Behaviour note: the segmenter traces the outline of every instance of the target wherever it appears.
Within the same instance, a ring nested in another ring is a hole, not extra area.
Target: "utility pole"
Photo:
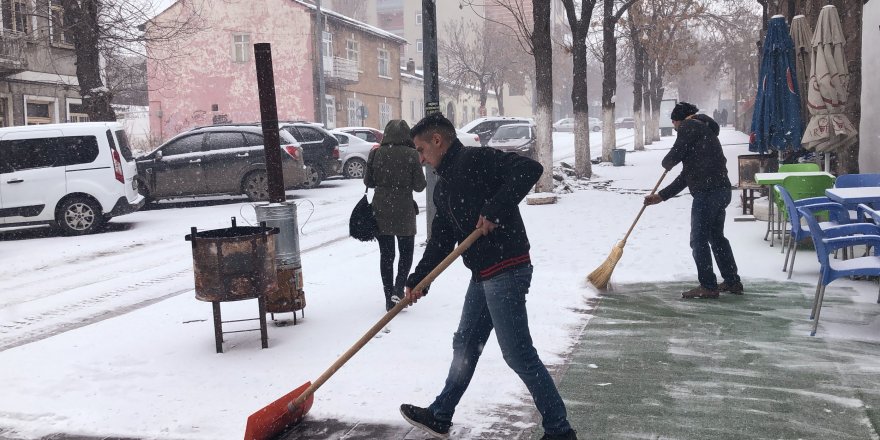
[[[423,52],[423,72],[425,115],[429,115],[440,111],[438,73],[437,34],[436,9],[436,0],[422,0]],[[427,186],[426,193],[426,211],[427,233],[428,239],[430,239],[433,219],[436,212],[436,207],[433,202],[433,195],[437,180],[434,170],[430,165],[425,165]]]
[[[316,22],[317,32],[315,32],[318,58],[317,62],[318,70],[318,97],[317,101],[319,122],[326,128],[327,120],[325,83],[324,60],[323,49],[324,19],[321,7],[321,0],[316,0]]]

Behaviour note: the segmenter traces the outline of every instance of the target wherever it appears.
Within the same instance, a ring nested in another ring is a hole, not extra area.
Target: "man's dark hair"
[[[413,126],[410,132],[412,138],[425,135],[430,136],[434,133],[440,134],[443,139],[450,142],[454,141],[457,137],[455,128],[451,121],[444,117],[442,113],[438,112],[426,116]]]

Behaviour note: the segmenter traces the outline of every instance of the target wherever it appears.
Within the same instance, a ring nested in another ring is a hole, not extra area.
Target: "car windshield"
[[[494,140],[509,140],[514,139],[529,138],[529,126],[501,126],[492,138]]]

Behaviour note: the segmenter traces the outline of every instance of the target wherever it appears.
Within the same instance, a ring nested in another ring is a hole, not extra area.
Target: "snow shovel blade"
[[[310,386],[312,382],[308,382],[254,413],[248,417],[244,440],[270,440],[282,432],[300,423],[313,404],[314,395],[310,395],[302,404],[296,407],[292,411],[288,409],[288,403],[296,399]]]

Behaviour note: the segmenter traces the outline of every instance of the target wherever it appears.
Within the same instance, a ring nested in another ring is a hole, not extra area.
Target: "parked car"
[[[461,127],[462,131],[478,135],[482,146],[486,146],[498,128],[503,125],[515,123],[528,123],[535,124],[531,118],[511,117],[484,117],[476,119]]]
[[[47,224],[53,225],[66,235],[81,235],[97,232],[110,218],[136,211],[144,205],[144,197],[138,193],[136,180],[137,168],[122,125],[115,122],[93,122],[10,127],[0,129],[0,226],[5,227]]]
[[[526,123],[519,123],[517,124],[509,124],[499,127],[489,142],[487,146],[506,152],[514,152],[523,156],[534,158],[534,147],[536,139],[534,124]]]
[[[229,124],[195,128],[172,138],[150,153],[137,158],[138,180],[140,192],[150,201],[180,197],[222,194],[244,194],[252,201],[268,201],[268,184],[262,127],[250,124]],[[288,131],[279,129],[282,153],[282,165],[285,189],[292,189],[303,185],[308,177],[304,166],[302,149]]]
[[[574,131],[574,118],[562,118],[553,124],[553,130],[563,132],[570,132]]]
[[[336,137],[339,142],[340,160],[342,163],[342,174],[345,178],[354,179],[359,179],[363,178],[369,153],[371,149],[378,148],[380,144],[375,142],[368,142],[352,134],[336,130],[331,130],[331,133]]]
[[[564,118],[559,120],[553,124],[553,130],[563,132],[574,132],[575,120],[574,118]],[[602,130],[602,123],[598,118],[590,117],[588,119],[588,126],[589,130],[593,132],[597,132]]]
[[[371,143],[377,143],[381,144],[383,137],[383,132],[377,129],[368,127],[341,127],[336,130],[353,135],[361,139]]]
[[[303,150],[303,158],[306,169],[307,178],[302,188],[313,188],[319,186],[321,182],[328,177],[338,175],[341,170],[341,166],[338,140],[328,131],[318,125],[305,122],[279,123],[280,128],[291,134]]]
[[[478,135],[470,133],[457,129],[456,132],[458,140],[466,147],[478,147],[482,146]]]
[[[633,129],[635,125],[634,119],[630,117],[621,117],[623,118],[618,118],[615,122],[615,128],[626,128]]]

